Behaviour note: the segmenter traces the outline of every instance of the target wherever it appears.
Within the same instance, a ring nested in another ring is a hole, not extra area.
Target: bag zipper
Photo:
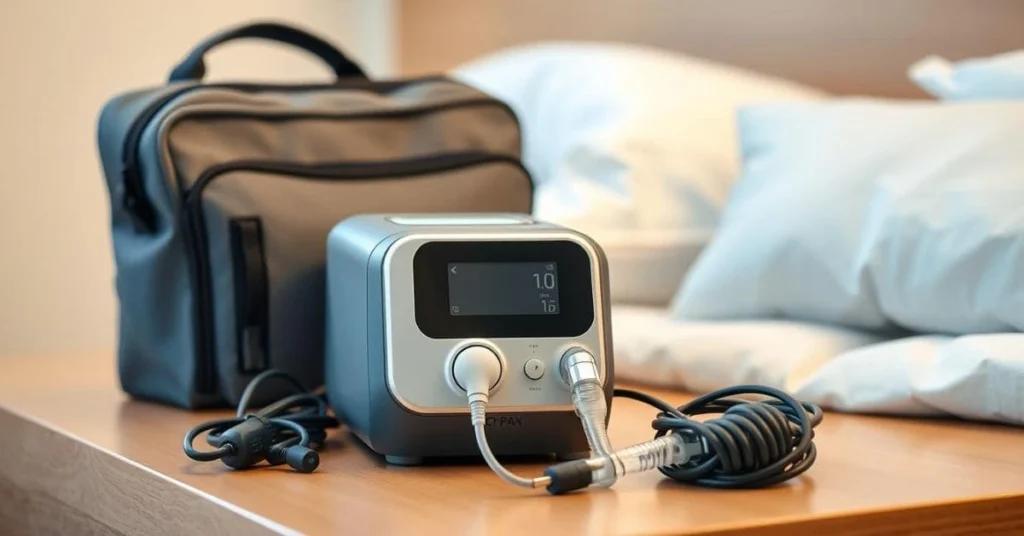
[[[357,78],[345,79],[329,84],[286,85],[231,83],[190,85],[171,92],[156,100],[145,108],[132,123],[127,131],[122,149],[122,162],[120,173],[123,187],[122,206],[129,215],[137,231],[149,233],[155,231],[156,225],[154,209],[144,189],[139,168],[141,138],[147,126],[167,104],[178,97],[199,89],[227,89],[245,92],[255,92],[268,91],[291,92],[348,89],[360,89],[373,90],[386,94],[416,83],[449,80],[445,77],[435,75],[406,80],[378,82]],[[515,118],[514,112],[506,103],[493,99],[475,99],[471,101],[462,101],[458,103],[464,105],[481,104],[473,101],[485,101],[493,105],[503,107]],[[421,113],[438,110],[421,108],[413,110],[399,110],[399,112],[417,112]],[[388,112],[376,112],[373,116],[383,116]]]
[[[182,209],[182,217],[188,237],[186,249],[197,297],[195,310],[198,342],[196,350],[196,392],[204,394],[215,394],[217,385],[211,280],[212,276],[209,255],[209,241],[202,204],[202,191],[219,177],[231,172],[244,171],[264,174],[285,175],[300,180],[337,181],[366,180],[401,177],[412,178],[428,174],[493,163],[505,163],[517,167],[532,185],[529,173],[519,159],[511,155],[474,151],[469,151],[383,162],[352,161],[315,164],[301,164],[269,160],[239,160],[213,166],[205,170],[186,193]]]

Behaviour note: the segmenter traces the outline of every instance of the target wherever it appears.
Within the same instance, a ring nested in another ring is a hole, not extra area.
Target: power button
[[[524,372],[526,376],[532,380],[538,380],[543,376],[545,369],[544,363],[538,359],[533,358],[527,361],[524,367]]]

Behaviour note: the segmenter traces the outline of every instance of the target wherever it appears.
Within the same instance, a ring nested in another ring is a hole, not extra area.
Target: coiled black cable
[[[328,413],[327,405],[322,395],[307,389],[295,378],[281,371],[267,370],[254,377],[245,388],[237,407],[236,417],[205,422],[190,429],[183,440],[183,447],[187,456],[196,461],[220,460],[230,467],[238,469],[249,467],[265,459],[273,465],[287,463],[297,471],[308,472],[315,470],[319,463],[319,457],[313,449],[322,446],[329,429],[339,427],[339,421]],[[247,413],[252,397],[260,385],[274,377],[289,384],[297,392],[271,404],[252,414]],[[201,452],[193,447],[194,438],[208,431],[207,441],[216,450]]]
[[[659,468],[664,475],[677,481],[700,486],[726,489],[767,487],[794,478],[809,469],[816,459],[813,429],[823,420],[822,410],[816,405],[798,401],[783,391],[765,386],[745,385],[718,390],[699,397],[677,408],[651,395],[627,389],[615,389],[614,395],[646,403],[661,411],[652,423],[657,438],[674,433],[692,434],[702,439],[707,452],[686,464]],[[738,395],[763,395],[769,399],[759,401],[731,398]],[[703,421],[693,420],[691,416],[718,413],[723,416]]]

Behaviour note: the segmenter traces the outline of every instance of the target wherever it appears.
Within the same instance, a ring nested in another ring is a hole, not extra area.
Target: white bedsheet
[[[700,393],[741,383],[760,383],[787,390],[799,398],[830,408],[846,411],[908,415],[958,416],[963,418],[1024,424],[1024,333],[959,336],[921,335],[886,341],[881,336],[844,328],[781,320],[702,322],[671,320],[667,310],[617,305],[612,312],[616,380],[636,381]]]

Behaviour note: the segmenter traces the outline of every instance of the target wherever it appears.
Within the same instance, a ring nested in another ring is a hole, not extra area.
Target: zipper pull
[[[135,231],[142,233],[153,233],[156,229],[154,211],[147,199],[133,167],[126,165],[121,170],[122,184],[122,206],[131,218]]]

